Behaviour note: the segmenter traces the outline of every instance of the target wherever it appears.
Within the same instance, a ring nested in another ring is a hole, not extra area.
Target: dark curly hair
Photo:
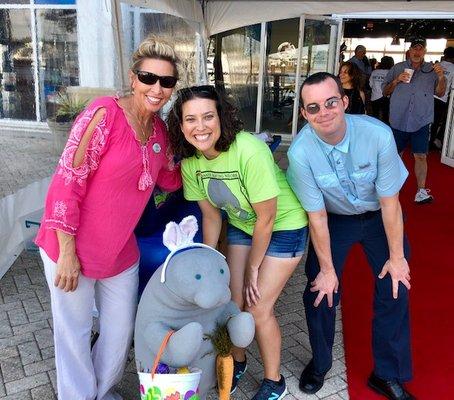
[[[215,149],[220,152],[227,151],[235,139],[237,133],[241,131],[243,124],[239,118],[237,109],[234,105],[232,99],[229,98],[226,93],[218,91],[214,86],[205,85],[194,86],[178,90],[177,97],[169,114],[167,119],[170,147],[174,154],[178,159],[191,157],[196,154],[196,148],[185,140],[184,134],[181,130],[182,118],[182,107],[185,102],[195,99],[209,99],[215,101],[218,115],[221,127],[221,135],[215,145]]]
[[[340,74],[340,72],[343,67],[346,67],[347,72],[351,79],[353,88],[362,90],[362,86],[361,71],[357,65],[350,61],[346,61],[348,62],[344,62],[340,65],[339,72]]]

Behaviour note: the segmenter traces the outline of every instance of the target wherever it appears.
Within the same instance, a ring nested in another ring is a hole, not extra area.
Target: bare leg
[[[259,303],[251,307],[246,307],[246,310],[252,313],[254,317],[256,326],[256,338],[260,351],[264,367],[264,377],[276,381],[280,379],[281,334],[279,325],[274,313],[274,305],[282,290],[295,269],[301,257],[287,258],[280,258],[265,256],[259,271],[258,285],[261,296]]]
[[[227,262],[229,266],[230,274],[230,288],[232,295],[232,299],[243,312],[244,308],[243,289],[245,265],[246,265],[251,247],[242,245],[229,245],[227,253]],[[232,354],[235,360],[241,362],[245,360],[245,349],[234,347],[232,351]]]
[[[414,154],[415,164],[415,174],[417,182],[418,189],[423,188],[425,188],[427,173],[427,161],[426,154],[420,153],[416,153]]]

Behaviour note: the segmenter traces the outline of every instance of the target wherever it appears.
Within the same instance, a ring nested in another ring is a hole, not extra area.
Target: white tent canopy
[[[211,35],[240,27],[268,21],[297,17],[303,14],[321,15],[346,14],[363,14],[370,19],[371,15],[376,18],[386,13],[407,18],[418,15],[423,18],[442,18],[449,14],[454,15],[454,1],[395,1],[391,0],[385,1],[325,1],[321,0],[315,1],[217,1],[208,0],[205,5],[205,24],[207,32]]]
[[[240,27],[268,21],[297,17],[303,14],[322,15],[338,15],[353,14],[359,17],[362,13],[367,18],[393,15],[394,17],[411,18],[418,16],[422,18],[443,18],[451,14],[454,18],[454,1],[424,1],[420,0],[414,1],[395,0],[379,1],[326,1],[320,0],[312,1],[227,1],[207,0],[203,1],[191,0],[115,0],[115,1],[151,9],[183,18],[194,22],[204,22],[207,34],[211,35]]]
[[[199,22],[203,22],[203,15],[201,3],[197,0],[122,0],[113,0],[119,3],[126,3],[137,7],[148,8],[160,12],[176,16],[190,21]]]

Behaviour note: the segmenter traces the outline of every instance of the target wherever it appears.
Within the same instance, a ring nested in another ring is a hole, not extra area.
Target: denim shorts
[[[268,248],[265,255],[280,258],[289,258],[298,257],[304,254],[307,243],[308,233],[308,226],[299,229],[278,231],[273,232],[271,238]],[[252,246],[252,236],[246,233],[230,224],[228,224],[227,235],[228,245],[239,245]]]
[[[411,150],[413,154],[427,154],[429,149],[430,125],[426,125],[421,128],[415,132],[407,132],[398,130],[393,128],[393,132],[398,152],[401,153],[407,146],[410,141],[411,145]]]

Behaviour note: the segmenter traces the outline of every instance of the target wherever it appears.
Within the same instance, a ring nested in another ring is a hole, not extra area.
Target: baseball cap
[[[426,41],[425,39],[420,37],[415,37],[417,38],[413,38],[413,41],[412,39],[410,47],[414,47],[419,45],[425,48],[426,48]]]

